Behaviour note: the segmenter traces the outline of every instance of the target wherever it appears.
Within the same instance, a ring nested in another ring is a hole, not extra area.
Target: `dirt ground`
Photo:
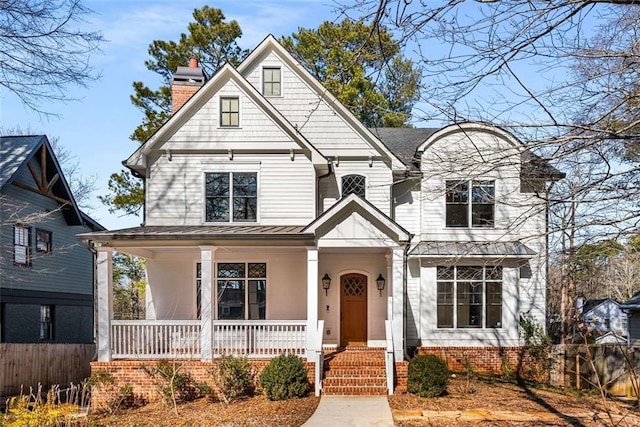
[[[394,417],[395,425],[401,427],[426,426],[521,426],[539,425],[566,426],[640,426],[640,414],[631,403],[610,399],[605,402],[611,418],[606,412],[601,398],[597,395],[572,392],[563,392],[559,390],[515,383],[494,378],[473,378],[469,381],[462,376],[451,380],[444,396],[431,399],[424,399],[408,394],[398,394],[388,397]]]
[[[396,427],[427,426],[528,426],[532,425],[569,426],[640,426],[640,414],[631,404],[610,399],[607,404],[611,417],[606,414],[601,400],[598,396],[573,393],[563,393],[554,390],[520,385],[496,379],[475,378],[470,381],[459,377],[451,380],[446,395],[431,399],[424,399],[408,394],[398,394],[389,397]],[[270,402],[260,395],[227,405],[205,398],[178,406],[178,415],[158,402],[135,409],[125,410],[114,416],[90,415],[88,425],[133,427],[152,426],[220,426],[231,427],[258,426],[271,427],[280,426],[293,427],[302,425],[311,415],[318,405],[319,398],[313,397],[277,402]]]

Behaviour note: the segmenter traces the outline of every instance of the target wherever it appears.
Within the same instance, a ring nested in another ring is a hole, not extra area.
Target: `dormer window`
[[[281,96],[281,69],[278,67],[264,67],[263,70],[263,96]]]
[[[239,127],[239,97],[221,97],[220,100],[220,127]]]
[[[494,197],[495,193],[495,181],[484,181],[476,180],[472,181],[446,181],[446,227],[493,227],[494,223],[495,211],[494,207],[495,203]]]
[[[342,177],[342,197],[345,197],[350,194],[355,194],[365,199],[366,193],[365,191],[366,187],[366,178],[361,175],[354,175],[347,175]]]

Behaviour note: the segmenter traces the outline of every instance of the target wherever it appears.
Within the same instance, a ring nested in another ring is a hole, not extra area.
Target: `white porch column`
[[[314,247],[315,248],[307,248],[307,354],[307,358],[312,350],[318,350],[314,348],[317,339],[316,334],[318,319],[318,249]]]
[[[396,361],[402,361],[404,357],[404,345],[405,341],[404,332],[404,247],[397,247],[392,249],[392,260],[391,264],[392,272],[392,318],[391,316],[393,333],[394,349],[394,356]]]
[[[200,312],[201,320],[201,361],[212,361],[212,330],[214,291],[212,283],[213,281],[213,267],[215,247],[201,247],[201,308]]]
[[[96,259],[97,299],[97,336],[98,358],[98,362],[106,362],[111,360],[110,326],[110,322],[113,316],[113,281],[112,270],[113,266],[112,259],[112,254],[113,250],[110,248],[97,248]]]

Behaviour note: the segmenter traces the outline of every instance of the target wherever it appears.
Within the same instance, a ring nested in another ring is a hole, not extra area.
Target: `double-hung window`
[[[240,115],[239,106],[239,97],[220,97],[220,127],[239,127],[239,119]]]
[[[39,253],[50,253],[52,249],[52,233],[48,231],[40,229],[36,229],[36,251]]]
[[[31,266],[31,227],[22,225],[14,225],[14,263],[23,266]]]
[[[253,320],[266,319],[266,286],[267,268],[266,263],[217,263],[217,297],[218,319],[223,320]]]
[[[281,96],[281,69],[278,67],[264,67],[263,70],[263,94],[266,96]]]
[[[206,222],[257,222],[257,172],[213,172],[205,174],[205,218]]]
[[[493,227],[495,214],[495,181],[483,180],[475,180],[471,181],[446,181],[446,227]]]
[[[40,339],[45,341],[49,341],[53,340],[53,305],[40,305]]]
[[[437,267],[437,328],[502,328],[502,267],[460,266],[452,266],[450,267]]]

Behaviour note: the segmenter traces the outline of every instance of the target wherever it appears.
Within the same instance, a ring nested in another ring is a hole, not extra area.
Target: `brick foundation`
[[[114,380],[114,386],[118,389],[124,386],[130,386],[135,397],[150,401],[157,400],[161,398],[153,379],[145,372],[144,367],[156,367],[158,360],[143,360],[122,361],[98,362],[91,362],[91,374],[101,371],[107,371]],[[216,362],[205,362],[189,360],[177,360],[176,364],[181,366],[179,373],[189,373],[196,383],[206,383],[213,388],[213,380],[210,372]],[[92,390],[92,408],[96,409],[101,407],[108,397],[105,390],[98,387]],[[271,360],[248,360],[256,371],[256,382],[264,368]],[[305,361],[311,390],[314,390],[315,374],[315,363]]]
[[[417,354],[433,354],[445,360],[449,369],[454,372],[459,372],[467,370],[467,363],[476,372],[503,375],[509,368],[512,376],[525,376],[530,377],[531,368],[536,366],[535,362],[531,360],[525,347],[419,347]]]

